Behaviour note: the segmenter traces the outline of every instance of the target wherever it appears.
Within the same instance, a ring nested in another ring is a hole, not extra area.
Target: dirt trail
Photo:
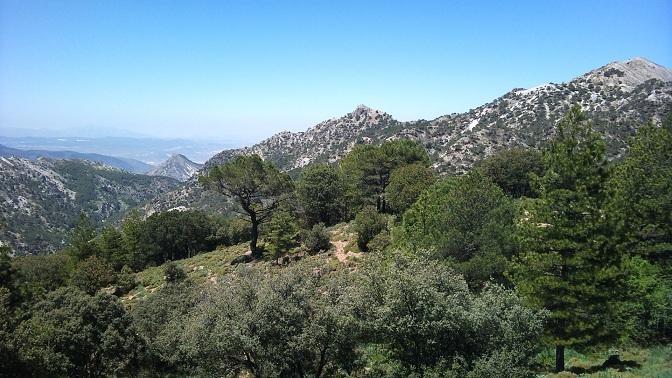
[[[355,253],[350,251],[346,252],[345,248],[349,242],[348,240],[338,240],[331,242],[336,248],[334,255],[341,263],[346,263],[349,256],[356,257],[361,256],[361,253]]]

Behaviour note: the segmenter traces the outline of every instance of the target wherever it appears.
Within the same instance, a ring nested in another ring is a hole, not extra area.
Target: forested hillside
[[[28,253],[37,254],[50,253],[62,248],[70,237],[70,233],[82,213],[87,214],[97,225],[115,221],[129,209],[177,187],[178,181],[163,177],[152,177],[130,173],[96,163],[79,160],[56,160],[40,159],[33,161],[21,158],[9,157],[1,157],[0,162],[0,209],[2,225],[0,229],[0,240],[9,244],[14,252],[21,254]]]
[[[666,376],[672,374],[672,261],[672,163],[672,114],[659,126],[652,122],[629,126],[636,131],[621,159],[609,161],[605,134],[596,130],[588,114],[575,105],[558,122],[552,137],[543,149],[516,147],[499,151],[460,175],[440,175],[432,156],[422,144],[408,138],[355,146],[335,164],[318,163],[305,166],[295,179],[258,155],[238,156],[220,165],[213,165],[198,179],[203,191],[227,198],[230,213],[177,209],[144,218],[134,211],[118,225],[97,229],[88,217],[81,217],[71,240],[61,252],[46,256],[0,257],[0,292],[3,306],[0,321],[0,371],[32,376],[275,376],[514,377],[591,375],[598,376]]]

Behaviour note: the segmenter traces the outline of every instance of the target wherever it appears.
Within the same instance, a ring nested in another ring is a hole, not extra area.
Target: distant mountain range
[[[627,61],[610,63],[565,83],[550,83],[527,89],[517,88],[490,102],[464,113],[455,113],[428,120],[401,122],[384,112],[361,105],[347,115],[322,122],[304,132],[282,132],[250,147],[222,151],[206,162],[203,169],[225,162],[236,156],[257,154],[285,171],[296,171],[309,164],[320,162],[336,162],[359,143],[380,143],[386,140],[405,138],[419,141],[427,148],[437,169],[444,173],[462,173],[483,158],[500,150],[516,146],[540,148],[554,135],[556,123],[573,104],[580,104],[597,129],[603,133],[608,144],[609,157],[621,156],[627,148],[627,139],[643,124],[649,121],[660,122],[663,117],[672,111],[672,70],[642,58],[636,58]],[[145,208],[149,212],[160,211],[176,207],[200,207],[211,208],[215,200],[200,189],[195,179],[191,179],[184,187],[156,198]]]
[[[0,128],[0,144],[13,148],[23,150],[72,151],[83,153],[92,153],[120,158],[137,160],[150,165],[157,165],[175,154],[182,154],[190,157],[193,161],[204,162],[223,149],[233,147],[237,144],[218,141],[127,137],[103,137],[93,138],[74,136],[60,136],[56,137],[46,136],[11,136],[5,135],[5,128]]]
[[[171,177],[180,181],[186,181],[194,175],[202,166],[202,164],[194,163],[182,154],[174,154],[167,160],[162,163],[158,166],[151,169],[145,174],[152,176],[162,176]]]
[[[27,150],[23,150],[9,147],[0,144],[0,156],[9,157],[20,157],[32,160],[40,158],[61,159],[71,159],[86,160],[103,164],[116,168],[125,170],[134,173],[145,173],[150,170],[152,166],[138,160],[132,159],[115,157],[92,153],[83,153],[72,151]]]
[[[134,174],[86,160],[55,160],[40,158],[36,160],[14,157],[0,157],[0,241],[9,243],[13,251],[20,254],[31,253],[36,254],[52,252],[63,247],[81,212],[86,213],[98,224],[110,223],[120,218],[126,211],[179,186],[179,181],[169,178]]]

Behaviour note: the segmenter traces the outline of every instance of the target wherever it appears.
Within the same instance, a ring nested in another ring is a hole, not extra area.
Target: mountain
[[[344,116],[322,122],[304,132],[282,132],[250,147],[222,151],[205,163],[205,168],[225,162],[235,156],[257,154],[285,171],[292,172],[314,162],[335,162],[346,154],[356,143],[380,143],[386,140],[405,138],[419,141],[427,148],[437,169],[444,173],[462,173],[483,158],[500,150],[516,146],[539,148],[554,135],[556,123],[573,104],[580,104],[599,131],[605,134],[610,158],[621,156],[627,147],[627,140],[640,125],[651,120],[658,122],[672,110],[672,71],[642,58],[635,58],[627,61],[610,63],[565,83],[550,83],[527,89],[517,88],[488,103],[463,113],[455,113],[428,120],[401,122],[384,112],[361,105]],[[178,206],[197,207],[212,204],[211,195],[202,193],[195,180],[190,180],[184,187],[153,200],[147,207],[148,212],[159,211]]]
[[[169,158],[158,166],[148,171],[146,175],[155,176],[164,176],[173,178],[183,182],[186,181],[196,173],[202,166],[202,164],[194,163],[182,154],[174,154]]]
[[[8,157],[12,156],[26,158],[32,160],[40,158],[61,159],[68,159],[87,160],[99,163],[134,173],[144,173],[151,169],[150,165],[135,159],[123,158],[115,157],[92,153],[81,153],[73,151],[28,150],[24,150],[8,147],[0,144],[0,156]]]
[[[241,145],[231,141],[203,140],[171,139],[127,137],[107,137],[93,138],[78,136],[61,136],[51,137],[23,136],[15,137],[6,135],[4,128],[0,127],[0,144],[16,149],[27,150],[72,151],[77,151],[81,153],[91,153],[138,160],[151,165],[155,165],[166,159],[167,156],[178,153],[190,156],[193,161],[203,162],[224,149]]]
[[[110,223],[118,219],[129,209],[142,204],[152,198],[177,188],[180,182],[170,178],[134,174],[94,162],[79,160],[55,160],[40,158],[33,160],[15,157],[0,157],[0,241],[8,243],[17,254],[31,253],[35,254],[52,252],[62,247],[82,212],[88,215],[98,224]]]

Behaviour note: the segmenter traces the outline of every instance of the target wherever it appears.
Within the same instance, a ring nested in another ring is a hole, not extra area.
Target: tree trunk
[[[260,259],[262,256],[261,251],[257,248],[258,232],[259,223],[257,220],[255,214],[251,214],[250,219],[251,217],[251,233],[250,248],[252,255],[253,259]]]
[[[556,346],[556,363],[555,372],[557,373],[561,372],[565,370],[564,351],[564,346]]]

